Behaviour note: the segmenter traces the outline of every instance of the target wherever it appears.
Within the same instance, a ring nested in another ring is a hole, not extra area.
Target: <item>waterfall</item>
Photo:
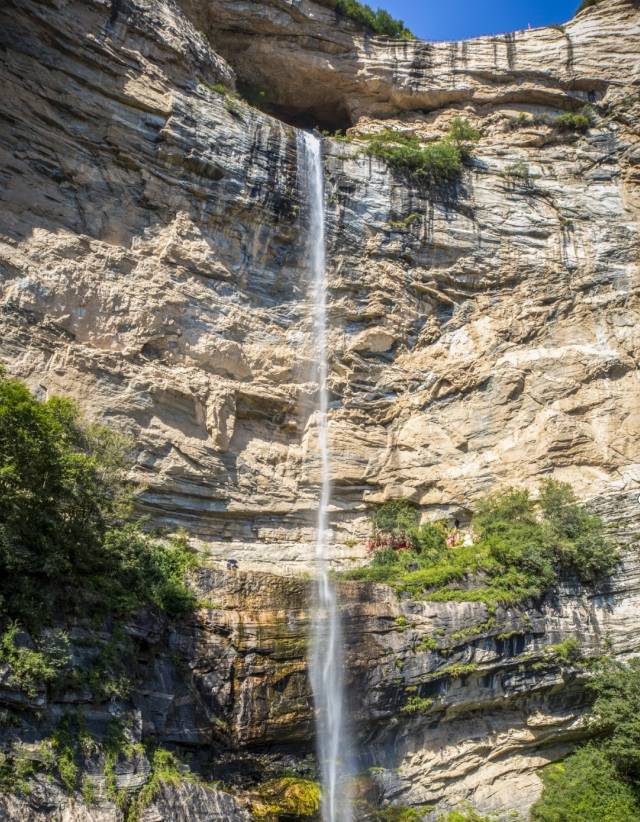
[[[318,451],[320,466],[320,488],[316,527],[316,545],[317,577],[311,642],[310,673],[316,711],[317,742],[323,789],[323,822],[352,822],[351,800],[344,788],[349,754],[349,749],[344,720],[343,644],[336,592],[329,574],[329,548],[330,536],[328,516],[331,489],[328,434],[327,339],[327,284],[326,280],[324,200],[321,143],[313,134],[302,132],[299,136],[298,148],[305,180],[308,212],[308,247],[313,303],[313,324],[316,376],[318,387],[318,402],[316,411]]]

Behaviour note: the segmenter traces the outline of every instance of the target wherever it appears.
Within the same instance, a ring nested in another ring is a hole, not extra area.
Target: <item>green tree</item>
[[[336,12],[361,24],[380,35],[406,39],[415,39],[414,35],[407,29],[403,21],[395,19],[385,10],[379,9],[374,11],[369,5],[361,3],[356,0],[337,0],[335,7]]]
[[[480,505],[473,523],[478,536],[480,548],[486,546],[490,554],[504,570],[511,568],[527,577],[541,591],[553,584],[555,575],[553,547],[549,540],[548,535],[536,516],[534,504],[526,490],[511,489],[487,497]]]
[[[390,500],[377,507],[372,514],[372,520],[374,531],[390,536],[396,540],[409,542],[411,533],[418,523],[419,513],[415,505],[406,500]]]
[[[471,125],[467,119],[457,116],[452,119],[448,132],[448,138],[456,147],[464,158],[470,157],[472,146],[479,141],[481,135],[479,131]]]
[[[615,568],[619,561],[619,557],[607,534],[605,525],[599,517],[592,514],[578,502],[570,485],[549,479],[542,482],[539,503],[549,531],[549,538],[554,542],[557,559],[561,566],[574,569],[582,581],[587,582],[609,575]]]
[[[600,743],[601,748],[623,776],[640,783],[640,659],[634,658],[626,664],[610,661],[603,665],[594,679],[588,685],[595,698],[590,724],[593,731],[603,737]]]
[[[630,822],[640,820],[640,811],[633,788],[621,779],[614,766],[603,751],[592,745],[587,745],[574,753],[563,762],[549,766],[543,774],[543,793],[541,799],[532,807],[531,822],[619,822]]]
[[[128,460],[126,439],[104,427],[82,424],[77,406],[69,400],[55,397],[39,403],[23,384],[0,373],[0,614],[28,625],[46,620],[57,610],[67,611],[77,608],[133,608],[149,603],[178,613],[191,598],[184,586],[184,573],[192,560],[184,539],[165,546],[153,540],[138,525],[130,522],[133,488],[127,481]]]

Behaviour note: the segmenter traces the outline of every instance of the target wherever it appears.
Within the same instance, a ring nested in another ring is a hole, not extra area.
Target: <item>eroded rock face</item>
[[[250,573],[252,569],[287,572],[311,566],[318,476],[305,234],[305,185],[299,174],[295,129],[220,91],[218,86],[269,85],[272,105],[289,121],[353,125],[353,136],[385,125],[435,139],[460,113],[477,125],[483,136],[457,187],[427,187],[366,156],[363,143],[324,140],[328,251],[334,556],[337,563],[363,557],[368,504],[401,495],[421,505],[425,517],[466,516],[482,493],[504,484],[534,485],[544,475],[566,480],[615,526],[621,542],[637,541],[640,509],[640,318],[638,288],[640,13],[636,2],[605,0],[564,27],[454,44],[391,42],[366,36],[349,22],[337,21],[330,2],[140,1],[10,0],[0,8],[1,61],[0,358],[40,396],[58,393],[76,397],[88,414],[127,432],[137,444],[136,477],[145,484],[141,505],[159,527],[186,527],[206,558],[237,557],[241,574],[204,570],[198,582],[204,607],[180,629],[143,623],[128,627],[143,649],[132,699],[122,707],[140,733],[190,752],[239,788],[292,765],[313,772],[312,706],[306,669],[309,582]],[[471,799],[484,809],[529,805],[538,790],[537,768],[564,753],[582,734],[583,674],[544,656],[543,647],[577,633],[594,656],[610,643],[621,656],[637,650],[637,578],[631,556],[610,591],[596,595],[568,586],[554,599],[490,618],[481,606],[399,602],[383,587],[347,584],[342,592],[353,689],[364,696],[354,712],[356,731],[384,796],[417,805]],[[159,796],[149,818],[246,818],[243,802],[188,787]],[[94,809],[57,794],[50,800],[2,799],[8,819],[118,819],[104,794]],[[91,694],[27,697],[11,688],[0,671],[0,700],[13,710],[45,712],[37,733],[49,732],[68,704],[92,705]],[[595,107],[587,134],[562,131],[544,120],[587,102]],[[401,712],[412,694],[435,702],[424,716]],[[96,730],[103,733],[113,705],[94,705]],[[461,678],[437,673],[448,664],[478,665]],[[145,762],[121,774],[123,787],[148,773]]]
[[[640,34],[637,5],[627,2],[607,2],[563,25],[457,42],[410,41],[371,36],[354,22],[337,14],[333,0],[264,0],[258,4],[238,0],[181,0],[181,5],[210,37],[217,49],[229,59],[241,81],[265,91],[268,101],[292,117],[313,124],[320,122],[340,128],[354,123],[362,116],[387,117],[401,111],[441,109],[453,104],[476,104],[534,103],[571,108],[585,102],[620,97],[619,77],[638,82],[637,50],[633,43]]]
[[[185,526],[211,556],[234,555],[246,566],[286,571],[309,563],[317,482],[305,237],[305,187],[299,176],[294,130],[215,90],[215,83],[233,84],[232,71],[174,5],[133,0],[121,5],[29,2],[3,6],[3,96],[2,359],[40,395],[58,392],[77,397],[89,415],[107,419],[139,443],[137,473],[146,486],[143,506],[160,526]],[[510,57],[488,38],[459,46],[467,73],[435,71],[445,57],[416,73],[415,88],[433,89],[433,76],[451,92],[439,102],[394,103],[385,114],[421,106],[385,123],[434,139],[461,112],[480,127],[483,137],[457,189],[439,189],[414,182],[364,154],[363,144],[325,141],[331,332],[331,432],[336,560],[362,555],[366,503],[401,494],[419,503],[428,517],[471,509],[477,496],[495,485],[534,482],[550,473],[574,483],[580,495],[612,509],[632,502],[639,486],[638,271],[637,5],[606,1],[566,26],[514,35]],[[366,70],[343,64],[337,74],[358,83],[364,73],[403,90],[411,54],[424,45],[367,39],[350,24],[328,26],[331,9],[310,4],[214,3],[205,8],[211,38],[225,38],[231,13],[258,44],[275,48],[291,14],[300,26],[323,27],[327,38],[349,36]],[[535,120],[589,98],[595,88],[595,124],[586,135],[565,132]],[[364,104],[356,133],[379,127]],[[186,10],[205,28],[204,8]],[[575,46],[572,67],[567,66],[567,36]],[[392,63],[375,58],[376,49],[395,54]],[[523,180],[510,172],[517,162],[529,172]],[[236,46],[224,49],[239,66]],[[319,44],[309,38],[309,60]],[[536,84],[555,89],[540,96]]]
[[[399,598],[383,585],[343,582],[340,591],[347,648],[347,693],[361,772],[369,768],[372,785],[384,801],[446,808],[468,800],[483,811],[527,810],[540,791],[538,769],[568,753],[585,735],[587,660],[608,654],[623,658],[640,651],[637,617],[640,600],[640,568],[635,554],[629,554],[613,580],[601,590],[588,591],[569,580],[545,600],[491,613],[482,603],[441,603]],[[52,735],[61,717],[82,714],[86,729],[100,744],[114,721],[129,729],[134,741],[144,739],[177,752],[206,781],[214,780],[218,787],[185,783],[158,789],[142,818],[147,822],[159,820],[247,820],[254,784],[291,772],[307,777],[314,776],[313,705],[307,669],[311,582],[288,577],[251,573],[201,570],[195,582],[200,604],[192,617],[172,626],[140,616],[125,625],[123,634],[133,646],[122,645],[122,638],[81,620],[70,633],[75,661],[88,658],[110,641],[122,648],[131,685],[128,695],[115,698],[90,692],[85,688],[41,691],[31,696],[5,681],[0,689],[0,709],[13,720],[0,731],[0,747],[32,746]],[[98,751],[82,762],[95,797],[90,807],[42,777],[26,797],[0,796],[0,811],[7,819],[121,821],[121,811],[114,805],[105,783],[103,754]],[[117,759],[115,789],[133,792],[149,779],[150,765],[143,751]],[[578,639],[583,659],[573,663],[559,657],[554,647],[568,639]]]
[[[231,794],[186,783],[174,786],[162,783],[153,802],[141,813],[140,822],[178,822],[190,820],[201,820],[205,822],[251,822],[252,817]],[[125,822],[125,814],[112,803],[104,802],[97,806],[87,804],[79,797],[67,797],[61,790],[36,783],[34,794],[26,798],[10,796],[0,796],[0,810],[3,819],[25,822]]]

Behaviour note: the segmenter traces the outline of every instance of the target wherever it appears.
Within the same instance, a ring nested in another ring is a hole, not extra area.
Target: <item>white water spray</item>
[[[323,790],[322,822],[352,822],[351,800],[344,787],[349,751],[344,719],[343,644],[336,592],[329,576],[329,540],[328,508],[330,500],[330,472],[328,434],[327,340],[327,284],[326,279],[323,171],[320,139],[309,133],[304,132],[299,135],[298,149],[306,186],[309,220],[309,268],[312,280],[313,318],[316,375],[318,388],[317,425],[318,450],[320,462],[320,491],[318,507],[316,534],[317,587],[313,619],[310,672],[316,710],[316,725]]]

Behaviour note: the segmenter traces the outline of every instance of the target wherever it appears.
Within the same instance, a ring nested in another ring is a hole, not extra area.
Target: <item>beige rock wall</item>
[[[113,9],[103,1],[30,0],[2,6],[2,82],[0,258],[1,359],[42,397],[55,392],[76,396],[88,413],[128,432],[137,445],[136,475],[146,486],[141,505],[158,526],[186,527],[210,557],[236,556],[243,566],[287,571],[310,564],[317,479],[305,235],[304,181],[298,179],[295,130],[214,89],[216,85],[260,70],[273,89],[291,91],[278,101],[288,117],[298,77],[305,81],[307,116],[322,115],[313,98],[316,88],[359,123],[352,134],[381,127],[372,116],[392,116],[384,125],[411,129],[429,140],[443,133],[454,113],[470,117],[483,132],[475,157],[456,191],[418,185],[364,155],[363,143],[325,140],[331,341],[334,556],[341,562],[362,556],[367,504],[393,496],[411,497],[429,517],[468,511],[479,495],[500,484],[535,482],[549,473],[569,481],[632,538],[640,490],[638,248],[638,8],[633,2],[605,1],[566,26],[456,44],[401,43],[366,37],[349,22],[336,25],[330,5],[222,2],[185,6],[196,27],[172,4],[132,0]],[[595,105],[595,125],[583,136],[535,124],[535,120],[589,100]],[[526,162],[531,176],[524,184],[507,176],[516,161]],[[195,27],[205,30],[231,63],[216,55]],[[291,20],[307,35],[291,42]],[[253,48],[241,50],[248,31]]]

